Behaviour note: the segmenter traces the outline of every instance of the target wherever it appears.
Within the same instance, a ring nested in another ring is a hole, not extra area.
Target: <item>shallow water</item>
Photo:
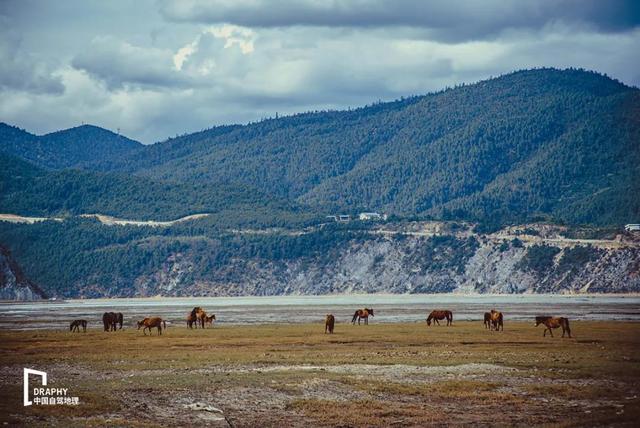
[[[356,308],[373,307],[375,315],[370,321],[378,323],[409,322],[424,322],[427,313],[434,309],[448,309],[453,311],[454,320],[481,320],[485,311],[495,308],[504,312],[506,320],[533,320],[534,316],[544,314],[561,316],[583,320],[627,320],[640,321],[640,296],[598,295],[470,295],[439,294],[435,295],[363,295],[232,297],[97,299],[33,302],[20,303],[0,301],[0,329],[66,329],[72,319],[87,319],[91,328],[101,328],[101,316],[105,311],[123,312],[126,326],[134,325],[134,320],[149,316],[159,316],[174,324],[185,325],[185,316],[195,306],[201,306],[209,313],[215,313],[219,324],[305,323],[322,322],[325,314],[333,312],[338,322],[349,322]]]

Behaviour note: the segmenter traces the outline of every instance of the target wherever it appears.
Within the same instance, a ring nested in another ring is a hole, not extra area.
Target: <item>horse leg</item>
[[[552,338],[554,337],[553,332],[551,328],[549,328],[549,331]]]

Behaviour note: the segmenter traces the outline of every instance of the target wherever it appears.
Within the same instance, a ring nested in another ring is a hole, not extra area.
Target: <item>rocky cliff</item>
[[[151,275],[140,275],[128,293],[132,295],[162,295],[173,296],[206,295],[210,296],[357,293],[640,293],[640,247],[637,242],[620,237],[610,240],[584,239],[567,239],[542,228],[528,228],[530,235],[521,232],[526,228],[514,231],[504,231],[485,235],[464,231],[453,233],[446,232],[379,231],[374,238],[351,243],[330,256],[278,261],[236,258],[213,272],[209,278],[193,279],[197,269],[190,253],[176,253],[166,260],[161,270]]]
[[[0,245],[0,300],[14,300],[25,301],[38,300],[46,297],[44,292],[35,284],[25,277],[21,269],[12,257],[9,251],[4,247]]]

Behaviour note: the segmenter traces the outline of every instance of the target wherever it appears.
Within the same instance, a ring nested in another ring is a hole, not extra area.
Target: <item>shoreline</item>
[[[164,300],[189,301],[197,299],[236,299],[240,300],[245,299],[320,299],[343,298],[393,298],[428,297],[475,298],[522,298],[526,299],[547,298],[551,297],[564,299],[571,298],[640,298],[640,293],[524,293],[520,294],[512,293],[428,293],[418,293],[414,294],[406,293],[401,294],[387,293],[354,293],[350,294],[299,294],[265,295],[219,296],[155,296],[133,297],[109,297],[87,298],[64,298],[32,300],[28,301],[12,300],[0,300],[0,304],[69,303],[78,303],[94,301],[129,301],[136,300],[153,302]]]

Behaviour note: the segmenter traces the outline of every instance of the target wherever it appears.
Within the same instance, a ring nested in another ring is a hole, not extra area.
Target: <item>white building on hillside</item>
[[[387,216],[386,215],[382,215],[376,212],[364,212],[359,214],[359,220],[365,221],[372,220],[386,220]]]

